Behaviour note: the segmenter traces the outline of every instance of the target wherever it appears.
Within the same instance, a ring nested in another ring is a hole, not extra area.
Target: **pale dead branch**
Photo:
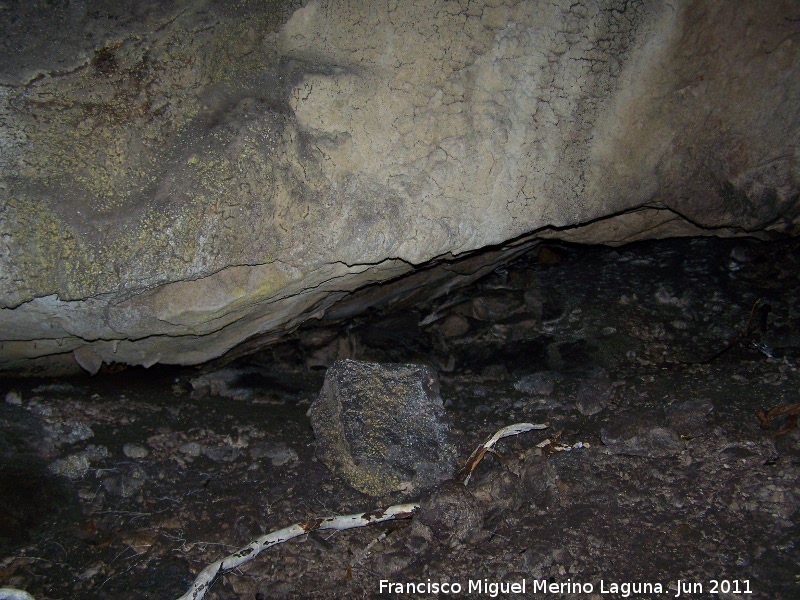
[[[410,518],[419,508],[419,504],[409,503],[369,512],[337,516],[320,519],[313,519],[261,536],[240,550],[206,567],[196,578],[190,590],[177,600],[201,600],[217,577],[234,569],[251,560],[263,550],[315,530],[345,530],[391,520]]]
[[[262,551],[273,546],[316,530],[345,530],[381,522],[412,517],[420,508],[419,503],[408,503],[364,513],[337,516],[320,519],[313,519],[261,536],[240,550],[207,566],[196,578],[190,590],[176,600],[201,600],[217,578],[251,560]],[[476,449],[456,475],[456,481],[462,481],[466,485],[474,469],[484,456],[500,439],[533,430],[547,429],[548,424],[519,423],[502,428]],[[365,552],[372,548],[372,543]]]
[[[539,430],[548,428],[549,424],[518,423],[502,428],[488,439],[472,453],[465,464],[456,475],[455,480],[460,481],[467,485],[472,473],[487,451],[489,451],[500,439],[533,430]]]

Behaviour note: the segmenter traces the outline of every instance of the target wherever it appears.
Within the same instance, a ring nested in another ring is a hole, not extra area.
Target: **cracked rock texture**
[[[549,235],[582,242],[619,244],[646,236],[798,233],[797,139],[800,132],[800,10],[795,2],[501,1],[296,2],[140,1],[5,3],[0,14],[0,178],[0,369],[51,371],[81,367],[94,373],[105,364],[196,364],[222,355],[244,341],[265,343],[309,318],[323,316],[354,291],[392,279],[391,301],[417,293],[420,279],[399,280],[419,266],[440,267],[437,291],[446,292],[455,257],[500,244],[481,264],[488,269],[515,256],[527,240]],[[362,310],[378,301],[369,295],[348,310]]]
[[[437,372],[427,365],[405,364],[380,364],[350,360],[338,360],[326,372],[325,381],[319,396],[309,409],[309,415],[317,440],[316,455],[325,465],[360,492],[376,497],[400,490],[425,490],[453,476],[456,465],[456,453],[450,437],[449,423],[441,399]]]

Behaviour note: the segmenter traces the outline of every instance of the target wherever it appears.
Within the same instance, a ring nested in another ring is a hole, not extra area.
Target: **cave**
[[[797,598],[800,454],[800,166],[800,8],[795,2],[610,0],[401,0],[383,3],[331,0],[117,2],[50,0],[0,5],[0,473],[0,598],[175,599],[395,598]]]

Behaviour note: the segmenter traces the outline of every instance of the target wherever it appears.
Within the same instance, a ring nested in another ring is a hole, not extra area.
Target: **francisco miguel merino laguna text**
[[[549,582],[545,580],[533,580],[530,587],[532,594],[590,594],[596,591],[602,595],[612,594],[616,597],[628,598],[635,594],[658,595],[668,593],[675,598],[679,598],[686,594],[704,593],[703,583],[678,580],[674,594],[659,582],[611,582],[600,579],[598,587],[594,583],[576,582],[569,579],[565,582]],[[386,580],[379,580],[379,594],[403,594],[408,595],[433,594],[456,595],[463,593],[486,595],[493,598],[503,595],[514,594],[525,594],[528,587],[525,579],[515,582],[492,582],[487,579],[478,580],[470,579],[465,586],[458,582],[439,582],[429,579],[425,582],[393,582]],[[708,590],[710,594],[733,591],[734,593],[752,594],[749,580],[710,580]]]
[[[379,594],[434,594],[457,595],[462,593],[481,594],[494,598],[502,594],[525,594],[527,590],[527,583],[525,579],[517,582],[491,582],[487,579],[477,580],[470,579],[465,586],[458,582],[437,582],[429,579],[425,582],[407,582],[403,583],[379,580]],[[661,594],[665,592],[661,583],[627,582],[609,582],[599,580],[599,594],[612,594],[627,598],[634,594]],[[556,583],[545,580],[534,580],[531,585],[533,594],[594,593],[595,585],[591,583],[567,582]]]

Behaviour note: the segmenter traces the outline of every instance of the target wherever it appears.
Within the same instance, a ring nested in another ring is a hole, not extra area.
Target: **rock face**
[[[449,426],[439,392],[439,382],[435,370],[421,365],[380,364],[349,360],[339,360],[326,371],[325,382],[319,396],[310,409],[311,422],[317,439],[316,454],[325,465],[359,491],[376,497],[398,490],[414,491],[425,490],[452,476],[455,470],[456,451],[449,438]]]
[[[546,235],[588,242],[621,243],[638,238],[676,235],[798,232],[800,83],[799,16],[795,2],[628,1],[342,2],[231,2],[187,0],[146,4],[145,2],[16,3],[0,14],[4,61],[0,73],[0,369],[54,369],[58,360],[93,371],[103,364],[198,363],[221,355],[248,338],[268,339],[308,318],[322,316],[350,293],[494,244]],[[484,265],[507,259],[513,248],[501,246]],[[416,289],[395,285],[395,299]]]

